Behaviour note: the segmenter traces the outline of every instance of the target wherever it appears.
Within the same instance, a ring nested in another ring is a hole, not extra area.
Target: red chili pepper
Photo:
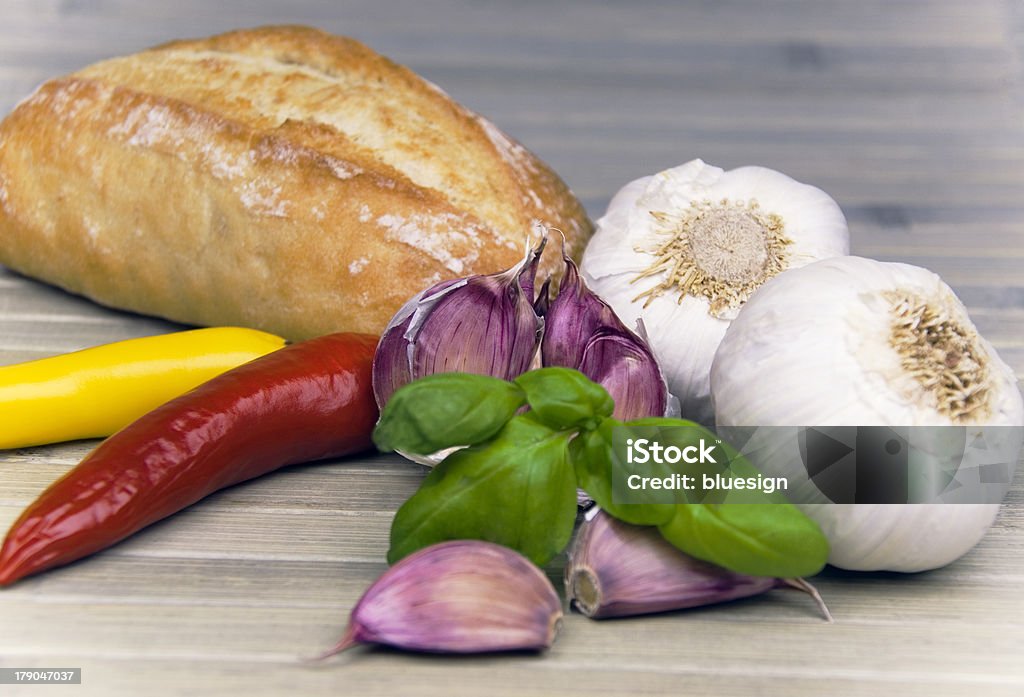
[[[286,465],[349,454],[369,448],[377,411],[371,385],[371,363],[378,338],[359,334],[331,334],[283,348],[223,374],[147,414],[108,438],[26,509],[8,533],[0,552],[0,587],[25,576],[78,559],[105,548],[227,486],[271,472]]]

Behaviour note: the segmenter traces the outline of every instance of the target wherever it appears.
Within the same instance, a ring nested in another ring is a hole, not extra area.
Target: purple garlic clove
[[[443,372],[465,372],[512,379],[529,369],[538,347],[544,323],[533,308],[534,282],[538,263],[546,241],[529,252],[521,264],[505,272],[444,281],[419,294],[404,305],[384,330],[374,358],[372,379],[375,398],[381,409],[398,387],[423,376]]]
[[[526,650],[542,650],[550,647],[561,625],[562,615],[561,603],[554,588],[542,571],[517,552],[494,543],[472,540],[458,540],[433,545],[408,556],[386,571],[365,593],[352,611],[347,629],[338,644],[319,658],[324,658],[360,644],[379,644],[412,651],[442,653],[473,653]]]
[[[624,325],[608,304],[587,288],[572,260],[562,253],[566,266],[559,293],[547,309],[545,316],[546,328],[540,349],[544,366],[562,366],[577,369],[606,389],[615,401],[614,417],[623,420],[665,415],[668,404],[667,383],[647,342]]]
[[[625,334],[608,327],[600,327],[587,343],[578,370],[606,388],[615,400],[614,417],[622,420],[665,415],[668,396],[666,383],[650,349],[631,333]]]
[[[565,269],[558,293],[547,309],[545,335],[542,344],[542,354],[546,366],[560,366],[576,368],[580,365],[586,345],[597,330],[602,327],[620,328],[628,332],[609,305],[588,289],[581,277],[575,263],[563,252]]]
[[[565,572],[567,597],[580,612],[594,619],[640,615],[696,607],[757,595],[779,587],[792,587],[811,594],[826,619],[831,622],[831,616],[816,590],[805,580],[747,576],[690,557],[664,540],[656,528],[631,525],[618,520],[598,509],[592,509],[578,530]]]

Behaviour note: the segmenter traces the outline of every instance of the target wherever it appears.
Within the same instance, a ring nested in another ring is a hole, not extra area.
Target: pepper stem
[[[818,607],[826,621],[830,623],[834,623],[834,619],[818,591],[812,584],[801,578],[790,578],[788,579],[781,579],[782,583],[785,585],[810,595]]]

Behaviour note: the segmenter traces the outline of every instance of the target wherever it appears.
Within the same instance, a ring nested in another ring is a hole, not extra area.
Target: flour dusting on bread
[[[479,228],[459,216],[450,214],[432,215],[424,215],[416,214],[408,217],[392,214],[387,214],[377,218],[376,223],[385,229],[384,237],[388,240],[397,241],[419,250],[440,262],[454,275],[463,275],[471,264],[479,258],[479,250],[482,245]],[[452,248],[466,250],[460,256]]]

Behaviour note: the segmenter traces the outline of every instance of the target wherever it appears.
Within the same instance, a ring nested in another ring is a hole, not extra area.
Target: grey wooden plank
[[[0,327],[0,350],[10,350],[19,352],[34,351],[42,353],[67,352],[122,339],[181,330],[183,326],[148,317],[134,316],[111,312],[100,320],[70,316],[55,315],[52,321],[40,321],[38,317],[4,321]]]
[[[799,31],[824,33],[831,37],[847,34],[874,35],[882,44],[917,38],[936,44],[942,36],[964,41],[990,38],[1001,31],[1006,20],[1002,3],[989,0],[967,6],[956,0],[903,0],[897,3],[874,0],[858,3],[824,3],[813,0],[773,0],[761,3],[732,0],[717,2],[670,3],[663,0],[639,0],[626,9],[613,3],[597,3],[575,0],[560,3],[559,13],[552,13],[547,22],[538,22],[537,8],[547,4],[529,0],[509,9],[499,3],[440,0],[425,3],[408,0],[382,5],[371,0],[336,3],[329,0],[307,0],[286,9],[272,3],[254,3],[243,0],[226,0],[213,7],[198,0],[183,0],[174,6],[118,0],[10,0],[4,5],[11,19],[47,20],[100,18],[110,20],[201,22],[213,19],[247,16],[253,21],[298,14],[311,19],[363,18],[362,23],[390,33],[401,31],[468,33],[492,32],[521,36],[520,29],[531,28],[539,34],[550,34],[586,20],[574,35],[599,38],[621,36],[624,29],[644,33],[639,38],[661,37],[666,41],[688,32],[705,36],[711,31],[721,32],[723,41],[748,39],[760,32],[761,36],[795,33],[793,18],[800,17]],[[458,17],[444,28],[430,22],[444,16]]]
[[[343,512],[321,512],[314,514],[292,514],[259,510],[236,512],[225,512],[209,506],[196,506],[175,514],[172,520],[161,521],[110,549],[105,554],[116,556],[128,556],[330,561],[337,560],[363,562],[379,559],[387,548],[391,514],[361,511],[358,515],[349,515]],[[7,528],[21,508],[0,507],[0,520]]]
[[[889,625],[868,627],[840,622],[830,625],[806,616],[799,608],[783,599],[776,603],[775,619],[702,621],[699,617],[664,615],[616,624],[629,624],[634,641],[620,643],[615,660],[635,671],[776,677],[810,677],[830,673],[871,681],[879,679],[928,679],[983,685],[1021,685],[1024,680],[1017,655],[1022,643],[1013,639],[999,640],[986,652],[976,652],[977,635],[965,630],[970,624],[933,622],[934,629],[954,630],[942,639],[942,651],[922,651],[919,643],[929,630],[895,617]],[[139,660],[173,657],[182,662],[251,659],[286,664],[317,653],[335,642],[344,626],[344,613],[329,613],[318,607],[292,607],[289,613],[271,619],[246,607],[220,607],[215,614],[205,607],[152,605],[141,608],[122,604],[92,605],[84,612],[80,606],[56,602],[22,604],[11,609],[7,626],[24,639],[16,654],[33,655],[41,651],[101,658],[93,647],[103,646],[108,655]],[[569,615],[548,663],[533,657],[504,659],[505,669],[535,664],[545,671],[607,669],[609,624]],[[53,612],[61,612],[69,621],[60,629],[45,620]],[[844,650],[825,653],[819,649],[823,641]],[[775,638],[765,643],[751,628],[755,628]],[[436,663],[453,668],[459,662],[444,658]],[[725,615],[750,602],[719,609]],[[950,656],[972,655],[969,661],[950,661]],[[876,635],[884,630],[887,640],[880,642]],[[414,665],[425,659],[411,658]]]
[[[334,512],[347,514],[368,513],[384,510],[395,510],[419,485],[427,470],[422,466],[394,456],[382,456],[367,460],[361,459],[292,466],[270,475],[218,492],[206,500],[224,512],[239,511],[291,514]],[[6,476],[0,483],[0,504],[17,507],[27,505],[50,482],[61,476],[78,462],[98,441],[80,441],[73,444],[21,450],[4,456]]]
[[[102,555],[27,581],[3,594],[6,605],[79,606],[86,613],[93,607],[117,608],[126,613],[149,607],[201,607],[214,614],[221,608],[246,608],[270,618],[292,607],[320,609],[343,619],[369,585],[387,568],[383,560],[303,560],[164,557],[137,557]],[[1005,552],[997,534],[961,562],[945,571],[909,576],[894,574],[855,574],[829,570],[813,580],[839,623],[884,629],[894,623],[923,632],[937,624],[974,624],[1011,634],[1023,605],[1019,596],[1005,592],[1008,583],[1019,583],[1024,577],[1020,564],[994,561]],[[673,613],[665,617],[678,622],[707,625],[722,622],[748,624],[788,622],[801,625],[818,620],[815,607],[804,595],[789,591],[779,591],[740,602]],[[173,586],[151,584],[152,577],[177,579]],[[548,575],[558,588],[560,565],[552,565]],[[992,595],[990,602],[979,608],[978,595]],[[623,623],[602,622],[610,633]],[[642,632],[644,619],[627,623]]]
[[[609,102],[642,100],[658,94],[716,96],[734,94],[749,98],[785,93],[792,98],[811,101],[824,97],[842,101],[851,100],[851,95],[868,95],[882,100],[911,91],[941,100],[951,94],[977,99],[1003,91],[1013,75],[1005,60],[986,58],[935,65],[924,51],[918,67],[905,60],[874,65],[836,58],[833,68],[810,71],[793,70],[786,64],[792,48],[784,44],[765,46],[759,53],[750,49],[715,61],[699,60],[683,55],[669,61],[631,62],[623,56],[608,56],[607,50],[579,58],[580,66],[552,69],[552,61],[566,60],[557,56],[532,56],[530,63],[477,61],[468,66],[466,56],[453,56],[448,64],[415,56],[400,57],[402,61],[436,83],[448,86],[453,95],[475,108],[474,92],[488,86],[500,89],[507,98],[546,95],[569,103],[578,94],[601,92]],[[60,59],[47,54],[49,75],[60,75],[110,54],[89,54]],[[9,64],[38,61],[35,56],[14,54],[2,61]],[[38,72],[18,85],[26,93],[38,80]],[[9,93],[0,110],[7,111],[18,97]],[[140,46],[126,46],[117,53],[133,52]],[[386,46],[377,45],[380,50],[388,52]],[[910,63],[906,68],[893,67]]]
[[[137,660],[111,659],[79,661],[92,681],[76,687],[76,694],[136,697],[143,688],[151,695],[192,695],[201,686],[204,694],[228,695],[331,694],[408,694],[409,685],[416,685],[417,694],[447,697],[471,684],[496,697],[529,697],[570,694],[587,686],[600,686],[601,694],[625,696],[671,694],[742,696],[769,694],[820,697],[824,680],[819,676],[707,674],[681,669],[660,671],[628,669],[613,670],[605,666],[565,666],[548,656],[501,659],[478,657],[445,658],[403,657],[407,664],[400,672],[392,669],[395,653],[365,651],[334,663],[313,666],[269,661],[247,662],[243,660],[183,661],[174,658]],[[958,696],[982,688],[986,695],[1016,697],[1020,685],[994,678],[952,681],[946,676],[871,676],[836,674],[827,679],[828,689],[836,694],[854,696],[898,693],[911,696],[936,697]]]
[[[6,0],[0,30],[0,113],[44,78],[173,37],[204,35],[239,24],[305,20],[358,38],[423,72],[544,156],[582,196],[591,214],[600,216],[610,195],[626,181],[698,156],[718,165],[765,164],[826,189],[842,204],[850,220],[855,252],[930,266],[955,287],[978,325],[1018,373],[1024,375],[1024,283],[1020,270],[1024,214],[1024,115],[1020,75],[1021,4],[954,0],[714,2],[538,2],[322,0],[287,4],[185,0],[169,4],[106,0]],[[1020,476],[989,536],[965,558],[941,571],[910,577],[828,571],[816,579],[840,621],[834,627],[817,622],[803,596],[779,592],[726,607],[624,622],[594,623],[572,614],[550,655],[453,659],[368,651],[315,667],[294,662],[335,639],[354,600],[382,567],[390,516],[423,477],[422,468],[388,457],[299,467],[222,492],[107,552],[0,592],[0,661],[39,666],[83,665],[86,678],[78,694],[563,694],[599,686],[602,694],[838,694],[1017,695],[1024,689],[1021,584],[1024,580],[1024,490]],[[104,309],[0,270],[0,364],[121,338],[173,330],[177,325]],[[0,530],[6,527],[34,495],[75,464],[95,441],[0,453]]]

